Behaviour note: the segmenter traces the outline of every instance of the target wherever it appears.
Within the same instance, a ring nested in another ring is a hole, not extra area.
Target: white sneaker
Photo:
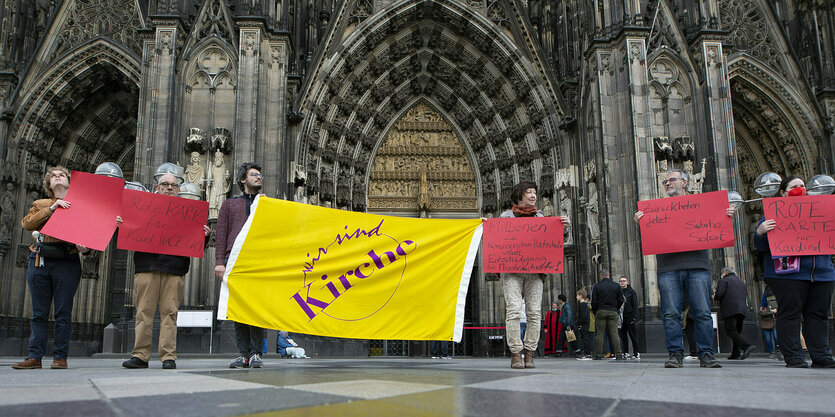
[[[640,353],[636,352],[634,356],[631,358],[635,360],[639,360],[641,359],[640,357]]]
[[[577,360],[588,361],[588,360],[592,360],[592,357],[588,356],[584,356],[577,358]]]
[[[684,360],[699,360],[699,358],[695,356],[689,355],[684,357]]]
[[[261,368],[263,367],[263,363],[261,359],[259,354],[253,354],[249,359],[249,367],[252,368]]]

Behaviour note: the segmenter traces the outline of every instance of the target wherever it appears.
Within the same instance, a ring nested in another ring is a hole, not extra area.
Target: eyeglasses
[[[673,183],[680,180],[684,180],[681,178],[674,178],[676,177],[668,179],[667,179],[662,182],[665,185],[669,185],[667,184]]]
[[[162,188],[170,188],[168,187],[175,188],[179,188],[179,184],[175,183],[162,182],[157,184]]]
[[[263,178],[263,175],[259,173],[253,172],[252,172],[248,174],[248,175],[255,178]]]

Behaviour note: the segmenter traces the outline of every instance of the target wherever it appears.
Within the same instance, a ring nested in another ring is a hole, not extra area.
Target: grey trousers
[[[519,353],[524,349],[536,351],[539,339],[541,326],[541,316],[543,285],[543,279],[541,274],[524,274],[502,273],[501,277],[504,293],[506,309],[506,335],[507,343],[511,353]],[[524,344],[521,338],[520,322],[523,299],[526,307],[527,323]]]

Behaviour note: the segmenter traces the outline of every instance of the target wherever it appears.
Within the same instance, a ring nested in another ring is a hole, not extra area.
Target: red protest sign
[[[644,216],[640,219],[640,224],[643,255],[671,253],[716,248],[730,247],[734,245],[734,235],[732,218],[727,215],[726,210],[729,206],[727,191],[719,191],[697,194],[642,201],[638,201],[638,209],[644,212]]]
[[[777,256],[808,255],[824,255],[835,254],[835,196],[829,195],[789,197],[770,198],[763,200],[764,218],[775,220],[775,228],[767,234],[772,255]]]
[[[520,218],[498,218],[485,220],[483,231],[483,255],[484,272],[493,273],[563,273],[563,226],[559,217],[522,217]]]
[[[57,208],[41,231],[43,234],[100,251],[106,248],[117,226],[116,218],[119,213],[119,207],[124,184],[122,179],[114,178],[75,171],[71,171],[71,177],[70,186],[64,200],[71,204],[69,209]]]
[[[117,248],[144,252],[193,257],[202,257],[204,248],[204,228],[208,215],[208,202],[193,200],[141,191],[125,190],[122,199],[122,217],[124,222],[121,224],[117,242]]]

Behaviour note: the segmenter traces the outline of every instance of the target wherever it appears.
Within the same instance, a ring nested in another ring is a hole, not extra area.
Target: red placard
[[[835,196],[831,195],[769,198],[763,200],[764,219],[775,219],[775,228],[767,234],[772,255],[777,256],[806,255],[824,255],[835,254]]]
[[[116,218],[119,213],[119,207],[124,184],[122,179],[115,178],[75,171],[71,171],[71,177],[70,186],[64,200],[71,204],[69,209],[57,208],[41,231],[43,234],[100,251],[106,248],[117,226]]]
[[[504,218],[488,219],[484,221],[483,244],[483,258],[484,272],[491,273],[563,273],[563,248],[564,244],[563,227],[560,217],[523,217],[521,218]]]
[[[123,222],[120,226],[116,248],[136,251],[203,258],[205,234],[203,228],[207,220],[209,207],[207,202],[133,190],[125,190],[121,201]]]
[[[638,201],[638,210],[645,212],[640,222],[643,255],[671,253],[707,249],[729,247],[734,246],[734,234],[732,218],[727,215],[726,210],[729,206],[727,190],[643,201]]]

